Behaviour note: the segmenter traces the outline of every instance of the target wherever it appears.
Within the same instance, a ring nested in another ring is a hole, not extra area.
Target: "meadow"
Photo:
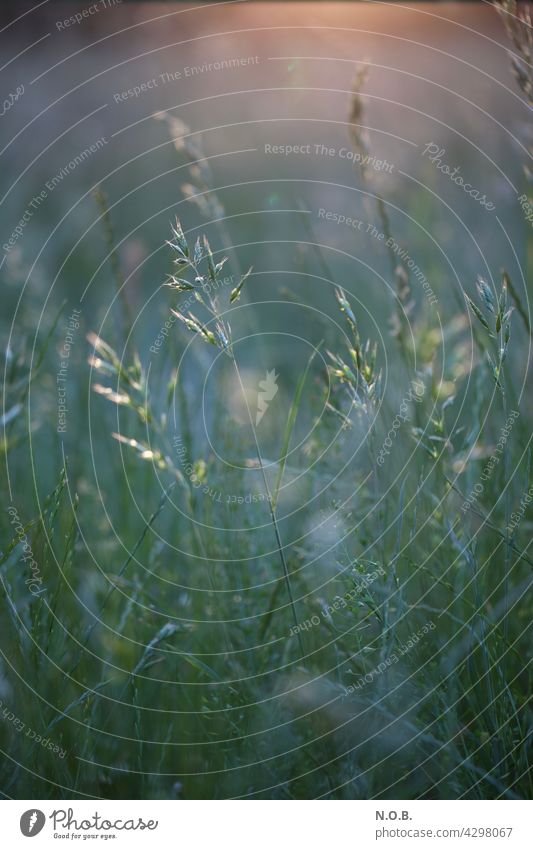
[[[236,129],[226,117],[155,103],[116,156],[126,171],[99,164],[116,142],[105,124],[58,156],[31,183],[4,225],[3,398],[3,488],[0,625],[0,789],[4,798],[228,799],[531,799],[531,474],[530,309],[531,225],[527,217],[531,131],[530,28],[525,19],[504,20],[488,7],[478,33],[497,28],[493,132],[481,154],[485,118],[465,112],[473,145],[413,120],[413,132],[396,118],[399,100],[383,91],[379,56],[351,64],[342,87],[309,118],[318,83],[293,59],[281,118],[272,95],[250,92]],[[243,60],[260,48],[248,41],[232,52],[185,56],[176,66],[208,68],[194,78],[210,92],[209,63],[226,62],[220,73],[259,74],[263,65]],[[108,103],[148,75],[109,85]],[[149,87],[111,107],[140,109]],[[149,161],[129,149],[140,133]],[[386,127],[409,138],[400,152]],[[324,48],[343,52],[323,27]],[[225,122],[218,147],[208,130]],[[438,120],[455,121],[445,99]],[[259,96],[268,115],[249,113]],[[219,32],[234,22],[222,8]],[[265,12],[250,10],[254,22],[262,27]]]

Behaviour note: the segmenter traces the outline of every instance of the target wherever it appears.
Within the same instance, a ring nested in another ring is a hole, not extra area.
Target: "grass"
[[[261,425],[255,425],[256,381],[275,365],[263,347],[240,348],[258,283],[257,268],[244,274],[224,228],[216,239],[192,238],[177,220],[169,239],[168,305],[176,320],[160,356],[150,359],[135,345],[106,199],[97,194],[120,301],[115,340],[89,334],[84,402],[93,411],[92,450],[103,484],[93,478],[86,417],[78,416],[80,456],[69,456],[49,494],[39,493],[39,511],[33,514],[24,418],[30,381],[55,360],[48,349],[58,321],[41,338],[34,371],[27,371],[25,350],[7,352],[3,450],[9,459],[22,532],[3,516],[0,743],[5,753],[0,784],[4,796],[19,798],[531,798],[529,656],[531,612],[530,516],[510,530],[510,517],[530,487],[529,428],[514,376],[531,332],[518,288],[504,271],[497,291],[481,277],[454,310],[439,306],[439,321],[403,264],[391,257],[390,348],[367,337],[350,294],[350,281],[339,279],[318,247],[308,258],[310,273],[318,265],[333,287],[330,315],[309,326],[313,350],[302,369],[290,368]],[[198,147],[184,150],[205,201],[204,215],[221,209]],[[488,480],[467,512],[460,506],[478,484],[511,410],[520,411]],[[368,151],[368,141],[356,128],[363,123],[362,73],[357,76],[350,114],[353,149]],[[45,593],[29,592],[23,556],[28,545],[45,578]],[[217,366],[216,382],[206,383],[205,429],[198,413],[205,370]],[[376,220],[387,235],[393,231],[384,198],[376,197]],[[224,288],[225,253],[231,256],[235,285]],[[67,752],[63,759],[34,738],[28,729]],[[413,381],[423,388],[418,398],[407,395]],[[294,308],[294,294],[289,292],[282,310]]]

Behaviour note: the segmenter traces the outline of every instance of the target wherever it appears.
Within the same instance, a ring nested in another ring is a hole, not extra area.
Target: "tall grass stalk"
[[[178,266],[180,275],[185,271],[190,270],[194,276],[194,283],[188,279],[178,276],[172,275],[168,285],[179,292],[193,291],[198,302],[207,312],[210,318],[208,325],[190,311],[187,316],[174,309],[174,314],[187,329],[196,334],[204,341],[222,350],[232,361],[241,392],[245,403],[249,423],[252,431],[257,458],[269,506],[270,516],[295,626],[299,624],[290,577],[273,501],[265,470],[257,434],[244,385],[234,351],[231,328],[225,316],[220,311],[217,297],[202,291],[202,286],[208,279],[217,289],[220,275],[227,257],[216,263],[207,238],[198,239],[192,251],[189,247],[178,219],[172,231],[173,239],[168,243],[177,254],[175,262]],[[230,294],[230,304],[235,302],[240,298],[242,290],[252,271],[251,267],[241,278]],[[301,636],[297,627],[299,646],[302,660],[305,656]],[[212,330],[209,325],[214,325]]]

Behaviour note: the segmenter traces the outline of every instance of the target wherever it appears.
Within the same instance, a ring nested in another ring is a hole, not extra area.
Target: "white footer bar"
[[[52,801],[48,800],[16,801],[1,802],[0,813],[2,843],[5,847],[80,845],[131,847],[222,849],[320,849],[333,845],[346,849],[366,849],[370,847],[408,847],[412,849],[436,849],[440,847],[518,847],[522,849],[533,845],[531,822],[532,803],[527,801],[332,801],[224,801],[94,800]],[[29,844],[28,839],[34,837],[36,844]]]

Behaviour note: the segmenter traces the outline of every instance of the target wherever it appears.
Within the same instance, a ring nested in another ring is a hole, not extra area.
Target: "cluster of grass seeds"
[[[270,506],[270,514],[294,622],[297,627],[298,620],[287,562],[276,516],[276,501],[284,471],[281,467],[273,498],[265,472],[263,461],[251,410],[250,410],[245,389],[233,348],[231,330],[228,320],[221,313],[217,296],[211,294],[211,285],[216,290],[220,283],[220,276],[227,259],[226,257],[216,263],[208,239],[204,235],[203,242],[198,238],[192,251],[189,247],[178,219],[172,233],[173,239],[169,244],[178,256],[174,261],[178,267],[178,274],[183,275],[184,271],[189,272],[188,277],[172,275],[168,284],[179,293],[193,291],[197,302],[208,313],[209,321],[207,325],[190,310],[187,316],[178,310],[173,311],[178,320],[190,331],[196,334],[204,341],[217,347],[230,357],[235,369],[235,373],[245,401],[250,425],[253,433],[257,457],[268,502]],[[245,283],[252,273],[250,267],[232,290],[229,299],[230,305],[238,301]],[[294,406],[290,413],[286,440],[285,457],[288,450],[291,430],[290,421],[294,422],[297,410]],[[301,654],[304,655],[303,643],[298,633]],[[205,294],[206,283],[209,294]]]

